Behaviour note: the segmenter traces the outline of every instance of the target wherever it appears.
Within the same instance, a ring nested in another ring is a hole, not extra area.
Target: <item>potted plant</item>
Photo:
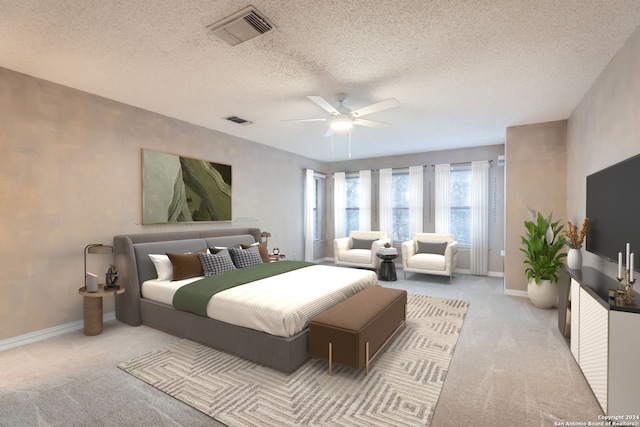
[[[524,225],[527,231],[525,236],[520,236],[525,247],[520,249],[526,256],[524,263],[528,265],[525,270],[528,280],[528,295],[532,303],[538,308],[550,308],[556,305],[558,292],[557,288],[558,272],[563,264],[563,259],[568,255],[562,251],[565,242],[565,237],[562,233],[563,225],[558,221],[553,222],[551,213],[546,219],[540,212],[529,210],[532,220],[525,221]]]
[[[567,266],[571,269],[581,269],[582,265],[582,255],[580,251],[583,242],[587,232],[589,222],[589,218],[585,218],[583,222],[580,234],[578,234],[577,225],[572,224],[570,221],[567,221],[567,229],[564,230],[566,244],[569,248],[567,256]]]

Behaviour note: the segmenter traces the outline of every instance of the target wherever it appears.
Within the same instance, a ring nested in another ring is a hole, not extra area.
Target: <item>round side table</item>
[[[84,334],[88,336],[100,335],[103,331],[103,297],[107,295],[112,295],[121,294],[125,291],[125,287],[119,286],[118,289],[108,290],[104,289],[105,284],[100,284],[97,292],[88,292],[85,287],[79,288],[78,293],[83,296],[84,304]]]
[[[383,259],[378,269],[378,279],[386,281],[397,281],[396,270],[395,265],[393,261],[399,256],[398,253],[392,254],[385,254],[377,253],[378,258]]]

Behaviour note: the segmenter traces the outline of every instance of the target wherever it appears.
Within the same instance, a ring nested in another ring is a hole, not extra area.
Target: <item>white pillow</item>
[[[170,260],[167,255],[155,254],[148,254],[153,263],[156,269],[158,280],[163,281],[169,281],[173,279],[173,266]]]

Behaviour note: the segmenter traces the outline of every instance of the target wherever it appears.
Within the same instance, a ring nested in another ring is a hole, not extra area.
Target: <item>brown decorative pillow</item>
[[[270,261],[266,242],[262,242],[258,243],[255,243],[251,245],[242,244],[241,247],[244,249],[248,249],[252,247],[253,246],[257,246],[261,258],[264,264],[265,263],[269,263]]]
[[[198,255],[199,252],[206,252],[207,248],[199,251],[188,253],[165,253],[171,261],[173,268],[173,281],[187,279],[187,278],[204,276],[204,273],[202,265]]]

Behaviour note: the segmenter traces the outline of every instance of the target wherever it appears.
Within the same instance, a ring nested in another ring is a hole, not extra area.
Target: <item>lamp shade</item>
[[[85,287],[91,292],[97,292],[97,280],[92,280],[92,284],[95,289],[88,289],[89,284],[87,279],[88,275],[86,265],[86,257],[87,253],[94,254],[108,254],[113,253],[113,247],[109,245],[99,244],[90,244],[85,247],[83,252],[84,260],[84,283]],[[90,276],[95,277],[95,274]]]
[[[113,253],[113,247],[109,245],[97,244],[93,244],[88,246],[87,247],[87,252],[91,254],[104,254]]]

